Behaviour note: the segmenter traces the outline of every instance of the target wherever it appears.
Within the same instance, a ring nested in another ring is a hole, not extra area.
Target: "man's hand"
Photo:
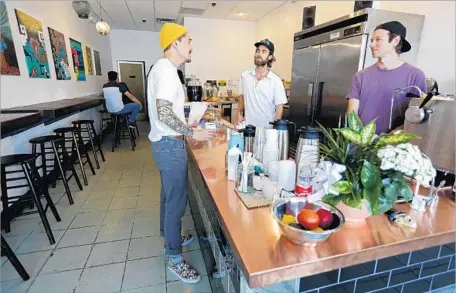
[[[216,131],[214,130],[200,129],[194,129],[193,136],[191,137],[197,141],[205,141],[210,140],[214,138],[216,134]]]
[[[143,106],[142,108],[142,103],[138,101],[137,102],[140,106],[140,110],[142,110]]]

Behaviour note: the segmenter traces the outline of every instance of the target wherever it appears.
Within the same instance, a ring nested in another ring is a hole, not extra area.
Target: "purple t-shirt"
[[[362,70],[355,74],[353,78],[350,90],[347,97],[359,100],[359,109],[358,113],[364,125],[376,118],[376,133],[389,132],[389,125],[391,102],[391,97],[394,91],[401,88],[414,85],[421,89],[423,92],[427,92],[426,78],[424,73],[419,69],[405,62],[403,65],[391,70],[384,70],[375,65],[375,64]],[[410,92],[418,95],[420,93],[415,89],[411,89],[397,93],[394,98],[393,118],[392,129],[403,124],[406,108],[407,110],[410,98],[406,98],[406,94]]]

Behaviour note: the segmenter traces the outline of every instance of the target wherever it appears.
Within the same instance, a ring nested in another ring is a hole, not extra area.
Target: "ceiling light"
[[[102,20],[96,23],[96,28],[97,32],[104,36],[108,34],[110,30],[110,25],[106,22]]]
[[[72,2],[72,4],[73,8],[77,14],[79,18],[84,19],[88,19],[91,11],[91,7],[88,1],[82,0],[76,0]]]
[[[105,36],[109,33],[110,29],[110,25],[106,22],[103,20],[102,15],[102,10],[101,3],[99,3],[100,5],[100,22],[99,20],[96,24],[96,28],[97,32],[104,36]]]
[[[245,15],[243,12],[240,12],[239,11],[238,16],[242,16],[241,17]]]

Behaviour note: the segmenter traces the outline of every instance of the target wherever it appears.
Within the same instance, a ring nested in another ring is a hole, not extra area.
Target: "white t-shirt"
[[[181,82],[178,75],[176,66],[167,58],[162,58],[156,62],[151,71],[148,78],[148,98],[149,113],[151,129],[148,137],[152,142],[161,140],[163,136],[176,136],[182,134],[173,130],[159,120],[157,112],[156,100],[160,99],[169,101],[173,103],[173,112],[182,122],[186,124],[184,111],[185,95]]]
[[[246,124],[251,124],[257,127],[263,127],[268,128],[272,127],[268,122],[273,122],[277,105],[288,103],[284,87],[281,79],[276,74],[271,71],[260,81],[257,80],[255,70],[248,70],[241,75],[239,86],[239,91],[244,97],[245,116]]]

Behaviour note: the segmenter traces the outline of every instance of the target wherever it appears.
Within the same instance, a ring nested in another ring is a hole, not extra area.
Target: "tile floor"
[[[23,282],[6,257],[2,257],[1,278],[1,292],[10,293],[73,293],[102,293],[106,292],[121,293],[180,293],[212,293],[199,241],[195,241],[184,250],[185,258],[202,274],[202,281],[195,285],[184,284],[166,270],[162,239],[159,235],[159,212],[160,178],[151,154],[146,125],[140,125],[142,133],[134,153],[129,149],[129,141],[123,141],[121,148],[112,153],[110,149],[111,137],[106,137],[104,147],[106,162],[100,162],[101,166],[94,176],[87,170],[89,185],[84,187],[84,191],[79,191],[74,181],[70,181],[74,204],[70,206],[61,184],[49,191],[62,218],[62,222],[56,222],[51,213],[48,217],[57,243],[50,245],[39,218],[38,214],[18,217],[12,222],[11,233],[3,235],[31,276],[30,280]],[[182,228],[196,235],[195,226],[188,206]]]

